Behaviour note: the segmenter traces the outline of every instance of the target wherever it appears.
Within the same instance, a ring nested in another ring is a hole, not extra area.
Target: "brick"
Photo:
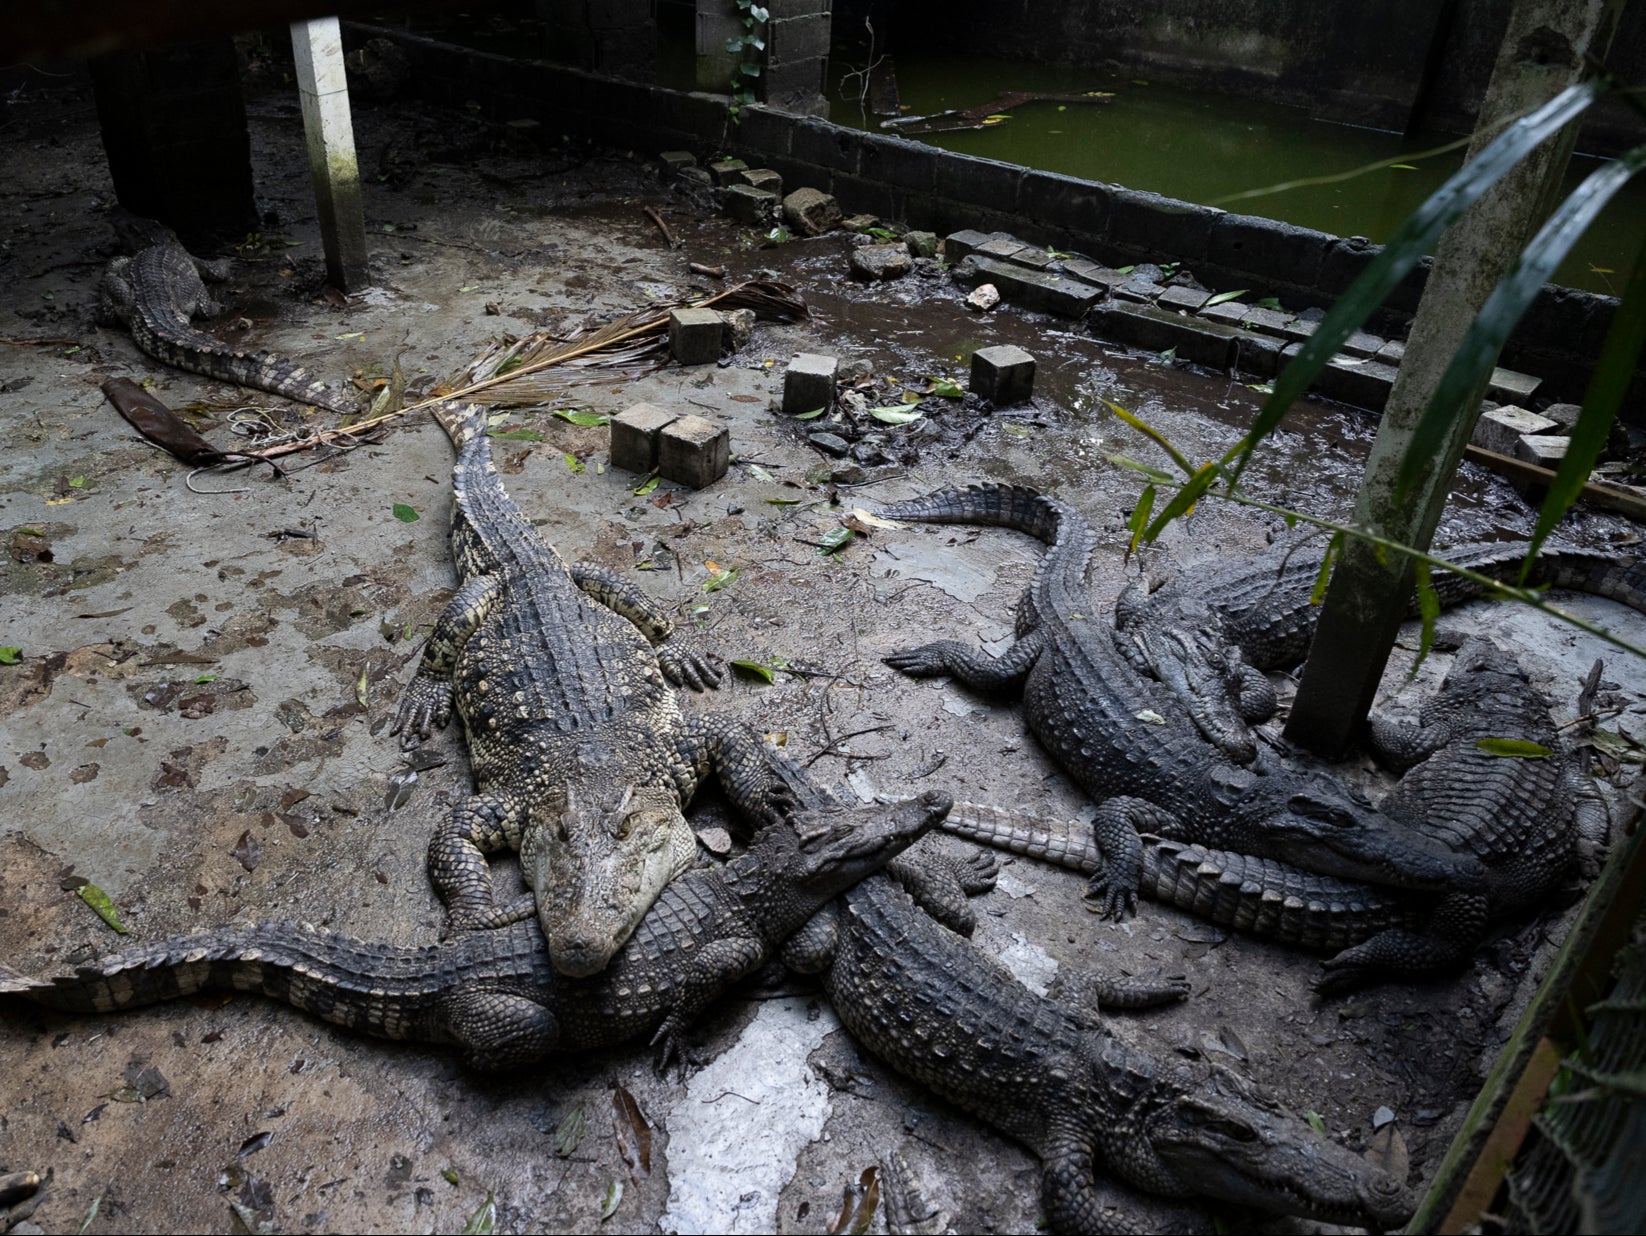
[[[1024,169],[1016,165],[977,157],[951,154],[936,165],[934,189],[937,194],[968,205],[1010,216],[1016,214],[1018,185],[1024,174]]]
[[[1211,262],[1228,270],[1261,275],[1269,283],[1285,283],[1303,287],[1314,286],[1320,274],[1324,254],[1335,238],[1328,234],[1260,217],[1226,214],[1214,221],[1209,238],[1208,257]]]
[[[957,264],[984,244],[988,243],[993,238],[987,233],[971,229],[965,229],[949,234],[944,240],[944,258],[952,265]]]
[[[1375,361],[1348,357],[1339,354],[1318,375],[1312,388],[1327,397],[1373,411],[1382,412],[1398,370]]]
[[[1110,243],[1137,252],[1159,255],[1193,264],[1207,258],[1213,226],[1226,212],[1213,208],[1194,205],[1154,193],[1118,188],[1111,192],[1109,222],[1105,236]]]
[[[706,487],[725,476],[729,465],[729,430],[725,426],[693,414],[687,414],[673,421],[661,430],[658,443],[658,471],[667,479],[699,489]]]
[[[696,166],[697,162],[696,155],[688,151],[677,150],[661,152],[658,157],[666,169],[673,172],[677,172],[687,167]]]
[[[1025,245],[1012,254],[1008,260],[1015,264],[1036,270],[1047,270],[1054,265],[1055,259],[1045,250],[1031,246]]]
[[[1517,458],[1546,468],[1557,469],[1570,446],[1571,438],[1563,435],[1534,435],[1521,437],[1516,446],[1515,454]]]
[[[976,250],[981,256],[998,260],[1008,260],[1027,247],[1022,242],[1010,237],[995,237],[979,245]]]
[[[1161,293],[1155,302],[1164,309],[1194,313],[1202,308],[1211,295],[1208,291],[1180,286],[1168,286]]]
[[[781,196],[782,177],[777,171],[767,168],[747,168],[735,174],[734,184],[741,184]]]
[[[1093,328],[1103,337],[1151,352],[1174,350],[1179,359],[1221,370],[1233,368],[1237,341],[1241,334],[1237,329],[1152,305],[1115,301],[1094,316]]]
[[[1304,318],[1292,318],[1284,323],[1280,329],[1281,336],[1299,342],[1306,342],[1313,334],[1318,327],[1318,321]]]
[[[791,132],[798,122],[792,115],[757,103],[745,106],[739,111],[739,119],[730,137],[741,151],[759,152],[756,156],[763,164],[767,155],[786,155],[790,152]]]
[[[1476,423],[1470,439],[1472,444],[1501,454],[1515,456],[1520,438],[1530,434],[1547,434],[1559,427],[1557,421],[1511,405],[1503,405],[1483,411]]]
[[[724,332],[724,322],[721,314],[711,309],[687,309],[672,310],[669,320],[670,355],[681,365],[695,365],[712,363],[718,360]]]
[[[1062,262],[1064,273],[1081,281],[1101,288],[1106,293],[1110,293],[1125,282],[1130,277],[1114,269],[1086,258],[1075,257],[1066,259]]]
[[[1151,302],[1165,290],[1161,284],[1135,278],[1129,277],[1110,290],[1115,297],[1137,302]]]
[[[806,236],[822,235],[841,221],[842,213],[836,198],[815,188],[803,187],[792,192],[781,200],[785,219],[791,228]]]
[[[636,473],[650,473],[657,465],[658,437],[662,429],[676,419],[676,414],[642,402],[629,408],[610,420],[611,443],[610,458],[613,467]]]
[[[1018,210],[1023,216],[1043,226],[1050,225],[1093,236],[1103,235],[1109,223],[1111,191],[1107,186],[1074,177],[1031,169],[1023,176],[1018,189]]]
[[[1391,340],[1386,342],[1378,350],[1375,355],[1379,361],[1398,367],[1403,359],[1406,348],[1405,342],[1400,340]]]
[[[828,170],[858,173],[861,142],[860,135],[820,121],[812,120],[795,124],[791,134],[790,154],[796,159]]]
[[[725,187],[739,182],[738,176],[748,167],[742,159],[725,159],[709,164],[708,169],[717,185]]]
[[[1284,340],[1236,328],[1233,368],[1242,373],[1267,379],[1278,375],[1283,363]]]
[[[977,350],[971,358],[970,391],[998,406],[1006,406],[1027,401],[1032,395],[1036,361],[1032,355],[1016,345],[999,345]]]
[[[1365,357],[1374,357],[1385,344],[1385,339],[1357,329],[1340,346],[1341,351],[1352,356]]]
[[[954,278],[970,287],[985,282],[994,284],[1003,299],[1028,309],[1074,318],[1080,317],[1103,297],[1103,290],[1067,276],[1035,271],[1006,262],[993,260],[973,254],[954,269]]]
[[[767,65],[773,67],[826,57],[830,49],[830,21],[826,14],[769,20],[766,27],[766,49]]]
[[[1240,326],[1252,307],[1237,301],[1226,301],[1215,305],[1203,308],[1199,312],[1204,319],[1232,326]]]
[[[768,225],[776,216],[780,208],[780,200],[775,193],[745,184],[736,184],[726,188],[722,206],[726,214],[744,223],[757,226]]]
[[[798,354],[785,370],[782,412],[786,415],[797,415],[831,407],[833,402],[838,368],[837,358],[819,354]]]
[[[1499,401],[1520,404],[1528,403],[1541,383],[1539,378],[1499,367],[1493,369],[1488,388],[1488,397]]]
[[[925,144],[908,139],[876,134],[863,134],[860,140],[860,171],[862,175],[883,181],[897,188],[918,193],[929,193],[933,190],[938,162],[947,157],[946,153]]]

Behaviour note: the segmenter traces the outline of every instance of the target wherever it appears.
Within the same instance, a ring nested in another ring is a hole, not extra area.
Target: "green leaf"
[[[18,665],[22,649],[17,646],[0,646],[0,665]]]
[[[528,429],[519,429],[508,431],[488,431],[487,437],[502,441],[516,441],[541,442],[545,440],[544,435],[537,431]]]
[[[417,522],[420,518],[419,513],[411,506],[401,503],[395,503],[392,508],[393,517],[404,523]]]
[[[1203,309],[1237,299],[1246,293],[1249,289],[1241,289],[1216,294],[1208,299],[1202,307]]]
[[[196,685],[206,684],[217,680],[220,676],[216,674],[200,674],[193,680]]]
[[[71,488],[80,489],[84,488],[86,484],[86,477],[83,475],[77,475],[69,480],[68,484]]]
[[[1325,1136],[1327,1131],[1325,1120],[1321,1114],[1312,1110],[1307,1110],[1304,1114],[1305,1120],[1316,1133]]]
[[[837,552],[848,544],[854,537],[853,529],[840,525],[830,529],[819,538],[818,547],[821,553],[830,554]]]
[[[1145,422],[1139,417],[1117,404],[1105,399],[1100,401],[1127,424],[1140,431],[1162,448],[1187,477],[1192,477],[1196,471],[1184,455],[1161,433]]]
[[[767,504],[784,506],[785,505],[798,505],[803,503],[806,499],[798,498],[770,497],[763,499]]]
[[[575,455],[570,453],[565,453],[563,456],[564,461],[569,470],[574,474],[583,474],[586,470],[586,464]]]
[[[767,483],[776,483],[776,479],[768,470],[756,463],[752,463],[748,465],[750,476],[754,479]]]
[[[1171,473],[1152,465],[1143,463],[1117,453],[1105,456],[1109,461],[1117,465],[1142,474],[1152,481],[1168,483],[1175,483],[1176,479]]]
[[[646,496],[655,490],[660,482],[660,476],[654,474],[633,489],[632,493],[636,496]]]
[[[591,411],[579,409],[554,409],[551,414],[556,417],[576,425],[588,427],[604,425],[609,422],[609,416]]]
[[[1244,442],[1225,455],[1224,463],[1234,465],[1229,488],[1236,487],[1257,443],[1273,431],[1288,410],[1339,351],[1341,344],[1365,322],[1424,255],[1432,252],[1437,236],[1526,155],[1583,112],[1604,87],[1592,80],[1569,87],[1546,104],[1513,123],[1406,218],[1394,236],[1329,311],[1297,355],[1283,368]]]
[[[1323,601],[1328,585],[1334,563],[1342,548],[1344,537],[1343,531],[1335,532],[1329,543],[1310,594],[1309,601],[1310,605],[1320,605]]]
[[[1489,755],[1508,758],[1542,759],[1554,754],[1549,747],[1528,740],[1492,737],[1477,739],[1476,748]]]
[[[553,1134],[555,1155],[564,1159],[575,1152],[586,1128],[586,1118],[585,1103],[579,1102],[562,1116]]]
[[[950,378],[932,378],[932,388],[928,393],[933,396],[951,399],[959,399],[964,397],[964,391],[958,382]]]
[[[749,8],[749,14],[755,21],[764,23],[769,20],[769,11],[765,6],[754,5]]]
[[[827,409],[823,407],[806,412],[794,414],[792,419],[797,420],[811,420],[822,416]]]
[[[730,585],[738,576],[738,568],[727,568],[716,571],[702,586],[702,590],[708,592],[718,591]]]
[[[896,426],[907,424],[920,418],[923,414],[919,409],[900,406],[884,406],[869,409],[868,414],[881,422]]]
[[[763,679],[767,683],[775,683],[775,671],[786,668],[786,662],[779,661],[763,662],[741,659],[730,661],[733,669],[749,676]]]
[[[1171,521],[1192,510],[1199,498],[1222,473],[1218,464],[1209,462],[1191,477],[1174,495],[1166,507],[1148,528],[1144,539],[1152,542]]]
[[[600,1218],[602,1222],[610,1218],[617,1210],[622,1200],[624,1188],[621,1178],[615,1178],[608,1185],[601,1200]]]
[[[1136,551],[1142,538],[1157,497],[1156,487],[1151,483],[1143,489],[1136,505],[1128,521],[1127,528],[1132,534],[1127,552],[1128,556]]]
[[[79,886],[76,890],[77,894],[107,925],[120,934],[130,934],[129,929],[124,926],[113,903],[104,891],[89,882]]]
[[[1283,308],[1276,297],[1271,296],[1262,298],[1254,302],[1254,306],[1279,311]]]
[[[455,1169],[450,1167],[443,1169],[440,1173],[441,1177],[449,1184],[456,1187],[460,1182],[460,1177],[458,1173]]]
[[[1392,170],[1418,170],[1415,165],[1404,163],[1394,163],[1387,166]]]
[[[1441,609],[1441,602],[1432,582],[1429,562],[1418,559],[1414,560],[1415,580],[1421,623],[1419,646],[1411,671],[1413,676],[1433,647],[1436,625]]]
[[[1175,345],[1159,353],[1157,358],[1160,363],[1169,365],[1175,362],[1177,358],[1176,348]]]
[[[757,77],[761,74],[762,68],[758,63],[746,62],[738,66],[738,70],[744,77],[751,78]]]
[[[724,49],[728,54],[737,55],[741,53],[743,46],[743,38],[736,36],[726,38],[723,45]]]
[[[1135,265],[1127,265],[1121,267],[1115,268],[1116,273],[1126,275],[1132,273],[1135,268]]]
[[[493,1193],[488,1192],[487,1198],[468,1219],[461,1231],[460,1236],[491,1236],[495,1232],[496,1220],[496,1207]]]
[[[1267,395],[1273,393],[1274,389],[1274,385],[1266,383],[1252,384],[1248,383],[1248,388],[1258,393]]]

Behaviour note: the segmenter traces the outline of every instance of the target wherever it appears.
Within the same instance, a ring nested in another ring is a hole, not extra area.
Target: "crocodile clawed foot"
[[[1098,914],[1100,918],[1120,922],[1136,914],[1136,888],[1123,886],[1100,875],[1092,879],[1083,898],[1088,909]]]
[[[442,729],[449,723],[452,707],[453,686],[451,682],[419,677],[414,677],[401,698],[390,733],[400,735],[402,747],[409,749],[430,736],[431,729]]]
[[[1365,985],[1371,976],[1368,968],[1355,962],[1333,958],[1322,963],[1323,973],[1313,984],[1313,991],[1320,997],[1332,997],[1345,995]]]
[[[654,1062],[654,1072],[661,1078],[671,1077],[682,1082],[695,1070],[702,1067],[707,1061],[705,1056],[693,1046],[684,1033],[666,1024],[653,1036],[652,1045],[658,1049]]]
[[[931,644],[914,648],[896,651],[882,658],[883,663],[900,672],[913,677],[930,677],[946,674],[948,669],[942,655],[942,645]]]
[[[991,891],[996,885],[1000,870],[1000,858],[996,851],[978,848],[956,864],[957,874],[963,891],[969,896],[975,896]]]
[[[657,650],[659,665],[666,677],[677,686],[684,686],[698,692],[718,688],[723,680],[723,672],[715,658],[699,651],[665,646]]]

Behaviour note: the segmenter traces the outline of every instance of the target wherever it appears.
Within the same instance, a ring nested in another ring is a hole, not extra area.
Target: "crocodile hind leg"
[[[448,994],[441,1003],[447,1031],[464,1047],[464,1062],[474,1069],[494,1070],[532,1063],[552,1051],[559,1041],[559,1027],[552,1013],[536,1000],[519,994],[482,987],[463,987]]]
[[[723,673],[707,655],[674,642],[678,637],[672,619],[658,603],[634,583],[599,563],[580,562],[569,567],[572,580],[589,597],[634,625],[654,647],[660,666],[671,681],[696,691],[719,687]]]
[[[1324,995],[1342,994],[1376,979],[1381,973],[1412,978],[1452,968],[1464,963],[1484,936],[1488,912],[1488,897],[1477,893],[1451,893],[1442,898],[1421,934],[1403,929],[1385,930],[1323,963],[1325,973],[1315,984],[1315,990]]]
[[[1054,1127],[1048,1134],[1047,1143],[1042,1150],[1042,1198],[1048,1229],[1055,1232],[1097,1233],[1101,1236],[1128,1236],[1143,1231],[1112,1206],[1106,1205],[1096,1183],[1094,1147],[1089,1133],[1066,1127]]]
[[[413,737],[427,739],[432,728],[444,728],[451,717],[454,669],[466,643],[488,615],[503,591],[496,576],[480,575],[465,582],[434,624],[413,679],[403,693],[390,734],[403,734],[402,743],[409,746]]]
[[[535,911],[535,900],[528,894],[503,907],[496,905],[489,867],[484,856],[506,848],[519,849],[526,812],[509,799],[495,793],[473,795],[454,808],[448,818],[437,828],[429,846],[427,862],[431,881],[449,909],[448,932],[501,927],[531,917]]]
[[[1042,634],[1036,629],[1020,639],[1006,653],[997,658],[955,641],[941,641],[891,653],[882,659],[885,664],[913,677],[931,677],[947,674],[974,690],[1002,694],[1020,689],[1039,656],[1042,645]]]
[[[1105,800],[1099,807],[1093,821],[1094,838],[1104,865],[1091,879],[1087,899],[1100,904],[1102,917],[1118,920],[1136,912],[1136,899],[1143,868],[1143,848],[1140,833],[1149,833],[1170,837],[1175,830],[1176,819],[1161,807],[1140,798],[1118,796]]]

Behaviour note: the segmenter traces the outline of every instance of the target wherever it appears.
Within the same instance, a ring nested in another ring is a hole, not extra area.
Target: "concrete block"
[[[854,173],[858,171],[861,146],[861,135],[820,121],[806,121],[796,125],[792,131],[790,153],[795,159],[834,171]]]
[[[1365,357],[1374,357],[1385,344],[1385,339],[1357,329],[1340,346],[1341,351],[1352,356]]]
[[[1380,413],[1386,404],[1397,370],[1373,360],[1349,357],[1339,354],[1320,372],[1312,388],[1327,397]]]
[[[1152,302],[1165,290],[1163,285],[1132,277],[1128,277],[1121,283],[1112,289],[1112,294],[1117,297],[1136,302]]]
[[[1381,362],[1398,367],[1404,357],[1406,346],[1405,342],[1400,340],[1391,340],[1384,343],[1375,354],[1377,359]]]
[[[1063,266],[1064,273],[1081,281],[1101,288],[1106,293],[1112,293],[1113,289],[1124,283],[1129,276],[1095,261],[1079,257],[1064,259]]]
[[[1033,270],[1047,270],[1053,266],[1056,261],[1046,250],[1029,245],[1024,245],[1007,260]]]
[[[1032,396],[1035,368],[1035,361],[1032,355],[1016,345],[999,345],[974,351],[971,362],[970,390],[997,406],[1007,406],[1026,401]]]
[[[1198,314],[1205,319],[1232,326],[1240,326],[1252,307],[1239,301],[1227,301],[1201,309]]]
[[[883,181],[894,187],[912,192],[926,194],[932,192],[938,163],[947,156],[945,152],[909,139],[877,134],[863,134],[860,147],[860,171],[863,176]]]
[[[1286,345],[1282,340],[1235,327],[1235,346],[1233,366],[1240,373],[1267,379],[1277,376],[1282,366],[1282,354]]]
[[[871,282],[894,279],[907,274],[912,268],[912,257],[906,245],[902,243],[877,245],[861,245],[851,251],[849,261],[851,271],[855,277]]]
[[[1306,287],[1313,286],[1319,278],[1324,253],[1336,238],[1327,234],[1277,221],[1248,215],[1226,214],[1216,220],[1211,231],[1208,255],[1212,262],[1231,271],[1261,272],[1266,280]]]
[[[973,254],[953,270],[955,278],[967,286],[991,282],[1004,300],[1028,309],[1074,318],[1080,317],[1104,296],[1101,289],[1067,276],[1035,271],[1010,263],[990,259]]]
[[[1581,405],[1573,403],[1557,403],[1550,405],[1544,409],[1542,415],[1554,422],[1560,427],[1561,431],[1569,433],[1576,424],[1581,412]]]
[[[1471,435],[1471,442],[1475,445],[1504,455],[1515,456],[1519,440],[1525,435],[1546,434],[1559,428],[1557,421],[1511,405],[1502,405],[1482,412]]]
[[[1291,318],[1282,325],[1279,332],[1283,337],[1300,342],[1306,342],[1313,334],[1318,327],[1318,321],[1304,318]]]
[[[1540,378],[1498,367],[1493,370],[1488,388],[1488,397],[1501,402],[1523,405],[1528,403],[1541,383]]]
[[[700,490],[725,476],[729,465],[729,430],[724,426],[697,415],[687,414],[666,425],[659,434],[657,467],[662,477]]]
[[[1261,306],[1248,305],[1237,323],[1244,328],[1281,338],[1288,338],[1283,328],[1293,320],[1293,315]]]
[[[828,55],[830,42],[830,22],[827,15],[817,14],[808,16],[770,20],[766,26],[766,56],[768,66],[788,65],[798,61],[819,59]]]
[[[1153,193],[1117,188],[1111,192],[1109,221],[1106,238],[1110,243],[1135,252],[1152,254],[1193,264],[1203,262],[1207,257],[1213,226],[1226,213],[1215,208],[1195,205]]]
[[[791,228],[806,236],[822,235],[840,222],[843,214],[835,197],[814,188],[804,187],[795,190],[781,200],[785,219]]]
[[[1515,456],[1527,462],[1551,469],[1557,469],[1570,446],[1571,438],[1563,435],[1533,435],[1521,437],[1516,445]]]
[[[936,165],[934,187],[936,194],[973,207],[1006,215],[1016,215],[1018,185],[1025,173],[1021,166],[983,158],[951,154]]]
[[[734,158],[717,161],[708,165],[708,169],[717,185],[724,187],[740,182],[740,174],[746,170],[747,166],[743,160]]]
[[[734,184],[742,184],[771,193],[781,197],[782,177],[777,171],[767,168],[747,168],[734,174]]]
[[[1236,345],[1241,333],[1238,329],[1155,306],[1115,300],[1094,316],[1093,329],[1103,337],[1151,352],[1174,350],[1179,359],[1226,371],[1234,365]]]
[[[984,244],[993,239],[988,233],[970,229],[965,229],[950,234],[944,240],[944,257],[951,265],[957,264]]]
[[[650,473],[657,465],[658,437],[663,428],[676,420],[676,414],[642,402],[611,418],[610,425],[611,436],[610,459],[613,467],[636,473]]]
[[[985,242],[977,247],[977,252],[982,256],[998,260],[1009,260],[1027,247],[1023,242],[1009,237],[995,237]]]
[[[667,171],[678,172],[687,167],[697,166],[697,158],[692,152],[680,150],[661,152],[658,157],[660,162]]]
[[[669,321],[669,338],[671,355],[680,365],[695,365],[712,363],[718,360],[725,327],[722,315],[713,309],[687,309],[672,310]]]
[[[1201,309],[1212,294],[1207,291],[1180,286],[1168,286],[1160,293],[1155,303],[1166,309],[1194,313]]]
[[[1042,226],[1050,225],[1094,236],[1103,235],[1109,223],[1111,189],[1105,185],[1055,173],[1031,170],[1023,176],[1019,186],[1018,212]]]
[[[838,370],[837,357],[816,354],[798,354],[785,370],[782,412],[786,415],[796,415],[832,407]]]
[[[776,217],[780,208],[780,199],[775,193],[745,184],[734,184],[726,189],[723,204],[724,212],[731,217],[747,224],[760,226],[769,225]]]

